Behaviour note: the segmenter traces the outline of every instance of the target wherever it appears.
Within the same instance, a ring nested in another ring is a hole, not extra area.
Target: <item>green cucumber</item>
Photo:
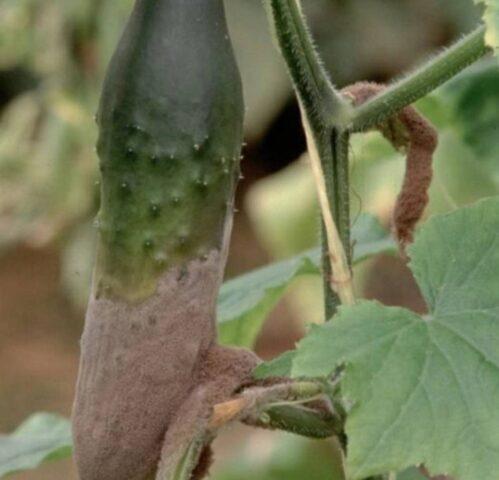
[[[102,177],[101,209],[98,216],[99,242],[92,290],[81,343],[81,358],[73,417],[75,457],[81,480],[144,480],[154,477],[161,456],[161,479],[176,478],[176,459],[184,458],[193,438],[213,438],[202,433],[214,403],[228,398],[241,383],[248,380],[257,358],[249,352],[219,347],[216,343],[215,305],[224,267],[232,217],[234,188],[237,181],[242,140],[243,106],[240,78],[229,39],[222,0],[138,0],[108,70],[97,120],[100,131],[98,147]],[[208,445],[200,444],[198,454]],[[196,467],[194,455],[190,470]]]
[[[180,264],[195,256],[201,257],[221,245],[227,212],[231,210],[234,185],[238,175],[242,138],[243,104],[240,79],[229,39],[221,0],[142,0],[137,3],[109,69],[97,118],[100,129],[98,148],[102,178],[102,204],[98,219],[100,238],[96,287],[100,293],[138,298],[150,294],[160,273],[170,266]]]

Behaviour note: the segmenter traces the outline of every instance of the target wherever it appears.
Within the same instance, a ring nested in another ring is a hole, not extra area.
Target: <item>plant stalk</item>
[[[321,127],[328,124],[321,122],[331,116],[341,118],[348,118],[352,110],[349,104],[332,84],[316,50],[304,18],[299,0],[265,0],[268,7],[273,32],[279,48],[285,60],[297,94],[307,115],[320,121],[313,122],[314,126]]]
[[[337,135],[328,124],[328,120],[332,115],[340,123],[350,116],[352,110],[348,103],[333,86],[323,67],[307,28],[298,0],[267,0],[274,33],[281,52],[287,64],[299,102],[306,135],[312,169],[316,185],[323,222],[323,274],[325,278],[325,310],[326,320],[331,317],[339,304],[354,304],[354,297],[350,265],[348,181],[348,134]]]
[[[354,109],[352,117],[342,126],[351,131],[363,131],[380,124],[408,105],[423,97],[453,77],[492,50],[485,43],[484,37],[485,27],[481,25],[450,47],[446,49],[413,72],[402,78],[377,96]],[[331,125],[338,125],[338,117],[333,115],[329,120]]]
[[[348,171],[348,144],[345,151],[343,143],[341,149],[346,168],[339,168],[336,135],[333,133],[333,143],[328,137],[322,138],[313,132],[307,118],[302,118],[305,130],[312,170],[314,177],[321,209],[327,243],[327,255],[330,266],[331,275],[329,279],[330,289],[338,298],[341,304],[351,305],[355,302],[350,263],[345,251],[350,250],[349,237],[349,225],[342,224],[342,231],[338,227],[343,220],[349,223],[348,200],[345,205],[341,203],[346,194],[348,199],[348,185],[338,185],[345,177],[344,169]],[[334,297],[329,298],[326,290],[326,313],[335,314],[329,310]],[[326,180],[326,175],[323,169],[323,165],[333,172],[332,176],[328,175],[329,189]],[[341,241],[347,239],[346,245]]]

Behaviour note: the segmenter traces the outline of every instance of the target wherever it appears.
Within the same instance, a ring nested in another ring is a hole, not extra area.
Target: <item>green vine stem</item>
[[[352,110],[348,103],[333,86],[319,58],[306,25],[298,0],[266,0],[272,26],[279,47],[288,67],[299,102],[315,181],[323,219],[323,271],[325,278],[325,307],[326,319],[331,317],[339,303],[348,304],[354,303],[354,297],[349,259],[350,241],[350,231],[348,189],[348,135],[337,131],[328,125],[329,118],[334,117],[337,123],[345,122],[350,116]]]
[[[332,178],[336,179],[335,202],[337,209],[335,216],[341,240],[345,248],[345,252],[348,264],[350,267],[352,258],[350,235],[350,220],[349,171],[349,143],[350,133],[347,131],[342,131],[338,129],[334,129],[332,133],[332,145],[334,162],[332,162],[334,170]]]
[[[432,91],[492,50],[484,42],[485,26],[480,26],[449,48],[444,50],[439,54],[415,71],[397,81],[378,96],[354,109],[352,117],[343,126],[352,131],[362,131],[379,124],[406,106],[425,96]],[[333,114],[330,118],[331,124],[338,125],[338,117]]]
[[[297,94],[308,117],[315,120],[312,126],[323,129],[325,124],[321,121],[331,116],[336,119],[347,119],[351,110],[349,104],[333,86],[320,60],[305,22],[299,0],[264,0],[271,22],[271,27],[279,48],[285,60],[295,87]]]
[[[325,137],[321,132],[314,132],[307,118],[304,115],[302,120],[305,130],[312,170],[314,177],[323,219],[327,243],[327,250],[324,255],[324,260],[329,261],[331,270],[329,281],[331,292],[336,294],[341,304],[352,305],[355,301],[353,290],[351,270],[346,252],[349,248],[349,243],[343,245],[342,238],[349,238],[349,203],[341,203],[340,198],[346,187],[348,193],[348,184],[342,186],[338,185],[344,176],[336,173],[341,168],[337,165],[336,142],[331,146],[330,136]],[[331,165],[333,175],[325,176],[322,164]],[[346,231],[338,230],[339,221],[346,217],[347,221],[345,225]],[[348,170],[348,157],[345,163]],[[327,178],[331,182],[328,186]],[[333,131],[333,142],[335,135]]]

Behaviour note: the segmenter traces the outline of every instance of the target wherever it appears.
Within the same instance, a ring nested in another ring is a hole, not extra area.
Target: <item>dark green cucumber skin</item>
[[[239,174],[239,162],[243,131],[243,104],[241,82],[228,34],[222,0],[138,0],[110,65],[104,87],[97,119],[100,131],[98,150],[102,177],[101,208],[98,218],[100,237],[94,284],[99,295],[115,295],[131,299],[142,298],[153,293],[159,273],[190,258],[205,256],[211,249],[221,249],[227,214],[231,215],[234,186]]]

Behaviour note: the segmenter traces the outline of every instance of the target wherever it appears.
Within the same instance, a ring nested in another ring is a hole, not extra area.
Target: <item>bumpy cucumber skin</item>
[[[138,0],[108,71],[97,119],[100,130],[98,149],[102,177],[101,208],[98,218],[100,233],[95,285],[100,295],[116,295],[128,298],[143,298],[153,293],[159,273],[172,266],[182,264],[186,259],[206,255],[212,248],[220,248],[227,211],[231,215],[234,185],[239,173],[239,162],[242,139],[243,103],[240,78],[228,34],[221,0]]]

